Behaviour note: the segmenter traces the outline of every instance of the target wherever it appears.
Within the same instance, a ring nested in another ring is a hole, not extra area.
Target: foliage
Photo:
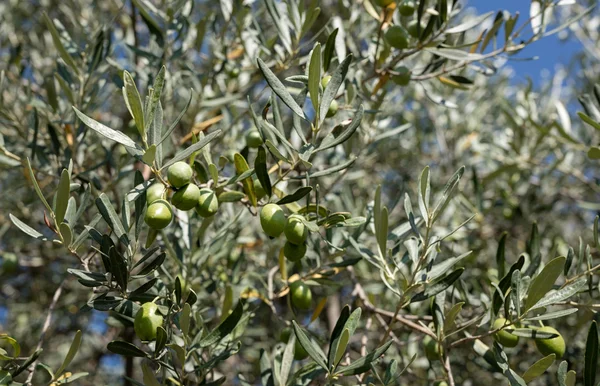
[[[572,1],[533,1],[529,18],[506,12],[478,15],[455,0],[385,1],[219,0],[68,2],[49,0],[36,7],[30,2],[7,1],[0,8],[0,110],[0,213],[1,285],[0,384],[256,385],[485,383],[500,379],[512,385],[595,384],[598,358],[597,306],[598,288],[598,176],[600,109],[598,11]],[[565,70],[538,86],[517,83],[504,62],[527,55],[527,45],[558,32],[566,40],[580,39],[588,50],[577,59],[583,66],[581,84],[565,83]],[[566,349],[542,355],[533,349],[565,341]],[[499,336],[518,337],[516,347],[503,347]],[[285,329],[294,332],[282,343],[278,338]],[[572,115],[578,95],[583,111]]]

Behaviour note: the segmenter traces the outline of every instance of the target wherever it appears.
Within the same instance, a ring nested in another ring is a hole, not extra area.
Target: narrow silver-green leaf
[[[364,108],[361,104],[350,122],[341,134],[336,137],[331,134],[327,135],[323,140],[317,149],[314,150],[314,154],[315,153],[328,149],[332,148],[338,145],[343,143],[349,139],[359,127],[363,117],[364,113]]]
[[[190,88],[190,95],[186,104],[181,112],[162,136],[158,142],[157,145],[159,145],[163,143],[171,134],[174,130],[187,111],[191,103],[193,92],[192,88],[191,90]]]
[[[189,332],[190,322],[191,306],[187,303],[185,303],[182,312],[181,310],[180,323],[181,330],[184,336],[187,336]]]
[[[556,358],[556,354],[551,354],[539,360],[529,367],[527,371],[523,375],[523,380],[528,383],[543,374],[554,362]]]
[[[208,134],[198,142],[192,145],[186,149],[176,154],[175,156],[162,166],[161,170],[167,168],[176,162],[186,159],[194,153],[200,150],[209,143],[221,134],[221,130],[217,130],[209,134]]]
[[[265,79],[275,94],[277,94],[286,105],[297,115],[302,118],[305,118],[305,115],[301,107],[299,106],[283,84],[276,76],[260,58],[257,58],[258,66]]]
[[[27,158],[26,161],[30,179],[38,196],[44,205],[51,214],[54,212],[44,196],[41,190],[33,172],[29,158]]]
[[[279,374],[279,381],[281,385],[286,385],[290,372],[293,362],[296,343],[296,336],[293,334],[291,334],[285,348],[281,363]]]
[[[162,89],[163,89],[166,71],[166,67],[163,65],[159,71],[156,77],[152,88],[153,92],[150,99],[146,113],[147,113],[147,119],[146,123],[145,130],[148,130],[155,118],[155,114],[158,106],[160,102],[160,98],[162,94]]]
[[[135,122],[136,126],[141,137],[145,139],[146,137],[143,105],[141,97],[134,80],[132,76],[128,71],[124,71],[123,78],[124,85],[122,89],[125,102],[128,109]]]
[[[77,109],[78,108],[73,107],[76,114],[83,123],[90,128],[105,137],[111,140],[119,143],[129,148],[134,149],[142,153],[141,148],[130,138],[126,135],[121,132],[112,129],[98,122],[87,116]]]
[[[563,255],[550,261],[536,277],[533,281],[528,292],[528,295],[524,307],[524,312],[530,309],[551,290],[557,278],[559,277],[563,270],[566,259]]]
[[[47,27],[51,34],[53,42],[60,56],[71,69],[78,75],[79,71],[78,67],[74,60],[67,51],[61,41],[59,33],[56,28],[52,20],[48,16],[46,12],[44,12],[43,17]]]
[[[356,157],[355,157],[345,162],[324,170],[310,174],[311,179],[312,178],[316,178],[325,176],[341,171],[350,167],[356,161]],[[293,177],[293,179],[304,179],[307,177],[304,175],[300,175],[302,176]]]
[[[560,302],[564,301],[574,295],[580,291],[586,286],[587,280],[584,276],[581,278],[568,284],[562,288],[558,290],[549,293],[541,299],[534,305],[530,308],[533,310],[551,305]]]
[[[55,210],[54,212],[57,226],[63,222],[68,204],[70,192],[70,178],[69,173],[67,169],[63,169],[58,187],[56,192],[55,205]]]
[[[350,364],[350,365],[340,368],[339,368],[337,372],[345,376],[355,375],[363,373],[371,369],[371,364],[385,353],[394,341],[390,340],[383,345],[372,352]]]
[[[584,365],[585,363],[583,381],[584,379],[584,386],[595,386],[596,384],[595,379],[596,381],[597,368],[598,364],[599,346],[597,325],[596,321],[592,321],[591,325],[589,329],[587,338],[586,343]]]
[[[311,54],[310,59],[308,74],[308,87],[310,98],[317,116],[319,116],[320,107],[319,102],[319,92],[321,77],[321,44],[317,42]]]
[[[307,336],[296,322],[297,321],[292,321],[294,332],[300,344],[306,351],[313,360],[321,367],[326,371],[328,371],[325,356],[321,349],[307,337]]]
[[[75,335],[68,352],[62,364],[59,368],[55,373],[55,378],[61,375],[63,371],[64,371],[74,358],[78,351],[81,343],[82,337],[81,330],[78,330]]]
[[[320,107],[318,114],[320,123],[323,122],[326,117],[329,108],[332,102],[335,98],[341,85],[342,85],[344,81],[348,71],[350,63],[352,60],[352,55],[350,54],[339,64],[332,74],[329,82],[325,88],[321,102]]]
[[[104,219],[111,228],[115,233],[119,240],[124,241],[123,237],[127,240],[127,233],[124,228],[120,218],[117,214],[113,206],[108,197],[105,193],[101,193],[99,197],[96,200],[96,205]]]
[[[43,241],[47,241],[47,238],[44,236],[39,232],[31,227],[20,220],[15,216],[9,213],[9,217],[13,224],[19,228],[22,231],[30,236]]]

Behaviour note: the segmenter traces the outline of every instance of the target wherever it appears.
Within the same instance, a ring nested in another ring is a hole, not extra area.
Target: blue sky
[[[546,69],[553,72],[557,64],[563,64],[568,65],[570,59],[582,47],[576,42],[571,40],[567,43],[563,43],[558,39],[558,35],[553,35],[536,42],[527,47],[522,53],[517,56],[520,58],[530,58],[537,57],[537,60],[515,61],[511,61],[507,64],[516,70],[518,80],[524,80],[527,76],[531,77],[534,81],[538,81],[542,70]],[[478,13],[483,13],[491,11],[508,10],[513,14],[516,12],[520,12],[520,18],[517,26],[521,26],[529,17],[529,9],[531,2],[528,0],[505,0],[501,1],[489,0],[468,0],[468,5],[477,9]],[[530,28],[525,31],[531,32]]]

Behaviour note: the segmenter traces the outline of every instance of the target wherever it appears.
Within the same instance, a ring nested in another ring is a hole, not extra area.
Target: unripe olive
[[[323,89],[325,89],[329,83],[331,79],[331,75],[325,75],[321,80],[321,85]]]
[[[428,335],[427,334],[423,340],[423,342],[425,353],[425,354],[428,360],[433,361],[440,360],[440,353],[443,352],[440,348],[437,341],[432,338],[432,337]]]
[[[294,347],[294,359],[297,360],[302,360],[308,357],[308,353],[306,351],[299,342],[299,341],[300,340],[296,339]],[[282,330],[282,331],[279,338],[281,342],[286,343],[288,342],[290,337],[292,333],[292,329],[288,327],[287,327]]]
[[[538,350],[542,355],[547,356],[551,354],[555,354],[557,359],[562,358],[566,350],[566,346],[565,341],[561,334],[555,329],[549,326],[545,326],[538,329],[538,331],[551,333],[559,335],[555,338],[547,339],[535,339],[535,344]]]
[[[154,202],[162,198],[163,194],[165,191],[165,186],[161,183],[155,183],[146,189],[146,204],[149,205]]]
[[[169,203],[165,200],[159,199],[151,204],[147,209],[145,217],[145,221],[148,226],[153,229],[158,230],[166,228],[171,222],[173,218],[173,211]]]
[[[505,330],[501,330],[494,334],[494,339],[498,342],[505,347],[515,347],[519,342],[519,337]],[[497,329],[507,325],[507,320],[504,318],[497,318],[492,325],[492,329]]]
[[[448,383],[445,381],[438,381],[440,382],[436,382],[435,385],[436,386],[448,386]]]
[[[410,16],[414,14],[416,8],[415,3],[413,0],[405,0],[400,3],[400,4],[398,9],[400,14],[403,16]]]
[[[257,197],[257,199],[261,199],[262,198],[267,194],[258,178],[254,178],[253,180],[254,188],[255,193]]]
[[[169,183],[175,188],[179,188],[189,183],[191,180],[193,172],[192,168],[185,162],[180,161],[175,163],[168,168],[167,175]]]
[[[205,217],[211,217],[218,212],[219,205],[218,200],[214,192],[210,189],[206,188],[201,188],[199,194],[198,205],[196,211],[200,216]]]
[[[163,324],[163,318],[158,311],[158,307],[155,303],[149,302],[142,305],[136,315],[134,321],[134,329],[137,336],[143,341],[150,341],[156,339],[156,329]]]
[[[415,38],[419,38],[419,34],[424,32],[426,25],[423,21],[421,24],[420,32],[418,28],[419,25],[418,20],[413,20],[409,22],[407,26],[407,30],[410,35]]]
[[[263,140],[260,134],[257,130],[250,130],[246,135],[245,137],[247,146],[251,148],[256,148],[260,147],[263,143]]]
[[[293,262],[297,262],[304,257],[306,253],[307,247],[305,243],[297,244],[292,243],[288,240],[284,245],[284,256],[289,260]]]
[[[398,85],[403,86],[404,86],[408,85],[411,79],[411,75],[412,75],[411,71],[406,67],[402,66],[395,69],[395,71],[399,73],[398,74],[392,76],[392,81]]]
[[[338,103],[334,98],[331,103],[329,107],[327,112],[326,117],[332,117],[336,115],[338,111],[339,107]]]
[[[174,194],[171,199],[172,204],[178,209],[185,211],[193,209],[198,203],[200,196],[200,190],[197,185],[191,183],[182,187],[178,190]]]
[[[229,77],[235,78],[239,77],[240,73],[240,69],[238,67],[234,67],[227,73],[231,76]]]
[[[13,253],[6,252],[2,256],[1,272],[5,273],[6,274],[11,274],[15,273],[18,269],[18,260],[17,256]]]
[[[393,0],[374,0],[375,4],[382,7],[386,7],[395,1]]]
[[[294,244],[300,245],[304,243],[307,239],[308,231],[304,223],[299,215],[292,215],[288,217],[284,230],[284,233],[288,241]]]
[[[388,44],[392,47],[399,49],[404,49],[408,48],[409,44],[409,39],[407,31],[403,27],[398,25],[395,25],[388,28],[385,33],[384,37]]]
[[[299,309],[306,310],[310,309],[312,302],[312,293],[308,285],[299,280],[290,284],[290,288],[291,298],[292,304]]]
[[[286,224],[286,218],[284,213],[280,206],[276,204],[267,204],[261,209],[260,216],[260,222],[263,230],[268,236],[273,237],[278,237],[283,231]]]

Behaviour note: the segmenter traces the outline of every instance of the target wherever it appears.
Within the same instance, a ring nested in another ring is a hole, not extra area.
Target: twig
[[[41,349],[43,344],[46,333],[50,326],[53,313],[59,299],[62,293],[62,291],[66,283],[66,279],[64,279],[56,290],[51,301],[45,321],[42,330],[35,352]],[[34,371],[37,361],[37,359],[29,366],[29,374],[27,379],[24,385],[32,385],[31,381],[33,377]]]
[[[399,322],[409,328],[422,333],[436,338],[435,334],[424,327],[405,318],[402,315],[375,307],[369,300],[361,285],[359,283],[355,283],[355,287],[353,293],[360,298],[363,303],[364,308],[371,312],[384,316],[391,318]]]
[[[443,364],[444,370],[446,372],[448,380],[449,386],[455,386],[455,384],[454,380],[450,363],[450,359],[448,355],[447,354]]]

